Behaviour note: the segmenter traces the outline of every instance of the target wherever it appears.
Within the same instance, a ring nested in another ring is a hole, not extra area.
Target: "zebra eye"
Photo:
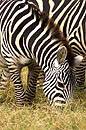
[[[58,81],[58,86],[62,88],[64,88],[64,87],[63,83],[59,82]]]

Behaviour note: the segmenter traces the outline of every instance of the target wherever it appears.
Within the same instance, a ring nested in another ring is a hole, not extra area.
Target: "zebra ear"
[[[63,63],[67,56],[67,50],[65,46],[61,46],[58,50],[57,54],[57,58],[58,64],[59,64]]]
[[[83,58],[83,56],[79,55],[77,56],[75,56],[74,61],[74,66],[76,67],[82,62]]]

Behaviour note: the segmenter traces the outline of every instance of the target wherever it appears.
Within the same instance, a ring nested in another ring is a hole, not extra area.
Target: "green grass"
[[[86,130],[86,92],[85,92],[82,90],[77,90],[74,94],[74,100],[72,105],[67,104],[65,107],[60,107],[62,108],[56,107],[51,107],[44,95],[41,88],[37,88],[37,94],[32,106],[27,106],[29,107],[24,106],[23,108],[18,108],[15,103],[14,94],[14,88],[12,83],[10,82],[11,83],[7,85],[9,86],[6,91],[7,92],[3,92],[1,95],[2,98],[0,100],[5,100],[5,102],[1,103],[0,106],[0,130]],[[24,68],[22,72],[22,78],[24,87],[26,87],[27,73],[27,68]]]

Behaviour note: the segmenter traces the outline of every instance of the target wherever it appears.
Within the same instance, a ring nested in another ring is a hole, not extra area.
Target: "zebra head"
[[[50,82],[50,89],[48,88],[44,90],[46,95],[50,101],[51,104],[57,106],[61,106],[65,104],[67,102],[71,101],[73,93],[73,91],[77,83],[76,77],[73,68],[74,70],[74,66],[70,66],[67,58],[67,50],[65,46],[63,46],[59,48],[58,51],[57,57],[54,62],[52,69],[48,70],[50,71],[45,76],[46,83],[44,84],[47,84],[48,87]],[[75,65],[79,65],[80,61],[81,62],[83,58],[82,56],[78,56],[74,58],[74,61]],[[51,80],[52,79],[54,80]]]

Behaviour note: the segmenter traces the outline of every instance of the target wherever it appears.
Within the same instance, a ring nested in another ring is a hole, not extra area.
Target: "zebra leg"
[[[34,64],[32,64],[28,67],[29,69],[28,78],[27,85],[28,83],[27,89],[25,94],[26,96],[26,102],[29,104],[31,104],[34,98],[35,98],[36,92],[37,81],[40,70],[39,66],[38,65],[33,63]]]
[[[37,87],[42,87],[43,86],[44,78],[44,74],[43,70],[40,70],[39,77],[38,75]]]
[[[7,68],[3,68],[2,73],[0,79],[0,103],[2,103],[6,100],[5,99],[3,95],[3,93],[5,93],[7,89],[8,85],[7,87],[8,84],[7,84],[9,80],[8,80],[10,76],[9,73],[9,69]]]
[[[7,87],[7,83],[10,76],[8,66],[7,68],[3,68],[2,71],[0,79],[0,91],[2,91],[6,89]]]
[[[24,90],[21,79],[21,74],[20,73],[21,69],[18,65],[18,64],[15,63],[17,62],[10,60],[12,62],[7,62],[9,63],[8,66],[10,74],[10,77],[13,83],[14,83],[15,91],[15,98],[17,106],[21,107],[22,106],[24,105],[25,101],[25,95]]]
[[[1,54],[0,52],[0,67],[4,68],[2,70],[2,71],[0,79],[0,90],[5,90],[6,88],[7,83],[8,79],[10,76],[8,67],[7,63],[5,59]]]

